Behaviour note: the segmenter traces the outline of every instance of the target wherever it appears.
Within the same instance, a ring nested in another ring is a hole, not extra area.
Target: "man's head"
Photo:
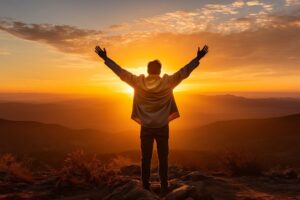
[[[159,60],[153,60],[152,62],[151,60],[148,64],[148,74],[155,75],[159,75],[161,72],[161,64]]]

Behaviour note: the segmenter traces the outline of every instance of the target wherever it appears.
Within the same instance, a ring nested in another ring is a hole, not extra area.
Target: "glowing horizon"
[[[200,93],[215,92],[300,92],[300,75],[299,71],[300,59],[299,47],[300,35],[300,17],[297,11],[300,6],[299,1],[282,0],[278,1],[258,1],[254,0],[246,1],[190,1],[186,4],[176,1],[165,8],[158,0],[150,4],[135,1],[123,7],[115,2],[106,3],[89,1],[85,3],[82,2],[71,6],[67,0],[44,3],[32,0],[27,4],[21,1],[12,2],[5,0],[0,3],[0,60],[0,77],[2,81],[0,87],[0,92],[80,93],[85,94],[108,93],[120,92],[132,94],[133,90],[112,73],[94,53],[94,46],[99,44],[107,49],[109,56],[126,69],[136,74],[146,74],[146,67],[148,62],[154,59],[159,59],[162,64],[163,73],[173,73],[189,62],[196,54],[197,47],[206,44],[210,45],[210,52],[203,60],[198,68],[174,91]],[[34,9],[42,9],[46,7],[52,11],[42,16],[37,13],[30,15]],[[108,10],[114,7],[120,12],[115,16],[108,12],[96,12],[97,6],[100,11]],[[148,12],[132,14],[135,9],[142,9],[149,6]],[[94,11],[88,13],[79,9],[84,4],[89,9]],[[11,11],[16,3],[24,6],[13,12]],[[71,7],[78,12],[76,16],[65,9]],[[104,22],[96,20],[95,15],[100,19],[105,18]],[[70,20],[78,15],[80,20]]]

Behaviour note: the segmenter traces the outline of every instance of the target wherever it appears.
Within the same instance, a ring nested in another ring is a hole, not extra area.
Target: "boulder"
[[[185,185],[182,186],[174,190],[165,197],[166,200],[184,200],[190,196],[190,194],[195,192],[196,190],[197,189],[193,186]]]
[[[139,165],[127,165],[129,166],[125,166],[120,168],[120,172],[122,175],[131,176],[140,176],[141,172],[141,169]]]
[[[129,182],[119,187],[114,189],[111,193],[104,197],[103,200],[134,200],[132,199],[139,200],[158,200],[159,198],[154,194],[147,190],[144,190],[137,181],[129,181]]]
[[[8,173],[4,171],[1,171],[0,169],[0,180],[1,180],[5,179],[8,175]]]
[[[200,181],[209,179],[210,177],[199,171],[195,171],[188,173],[188,174],[181,177],[182,180],[187,181]]]

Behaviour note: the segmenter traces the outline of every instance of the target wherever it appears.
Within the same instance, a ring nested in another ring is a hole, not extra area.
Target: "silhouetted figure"
[[[168,190],[168,156],[169,148],[168,144],[169,134],[169,122],[179,116],[179,112],[177,108],[173,94],[173,90],[183,79],[187,78],[190,74],[199,64],[200,59],[204,57],[208,51],[208,46],[205,45],[201,51],[198,47],[197,55],[193,60],[178,71],[171,75],[164,74],[161,78],[160,76],[161,70],[161,64],[157,59],[148,63],[148,76],[142,75],[137,76],[122,68],[107,56],[105,48],[103,50],[98,46],[96,46],[95,51],[105,62],[105,63],[120,79],[124,81],[134,88],[134,93],[133,106],[131,118],[141,125],[140,140],[141,138],[142,164],[142,169],[141,178],[144,188],[150,190],[150,181],[149,183],[152,153],[154,140],[156,141],[159,161],[159,173],[161,184],[161,192],[165,194]]]

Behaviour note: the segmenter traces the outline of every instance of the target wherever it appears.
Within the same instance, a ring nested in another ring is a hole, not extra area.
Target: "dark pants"
[[[168,155],[169,149],[168,145],[169,133],[169,126],[167,125],[161,128],[153,128],[141,127],[140,137],[141,141],[141,145],[142,157],[141,161],[142,163],[141,177],[143,184],[144,188],[149,189],[150,185],[149,178],[150,178],[151,166],[151,162],[153,147],[154,139],[156,142],[159,161],[159,174],[162,188],[163,187],[167,187],[168,183]]]

